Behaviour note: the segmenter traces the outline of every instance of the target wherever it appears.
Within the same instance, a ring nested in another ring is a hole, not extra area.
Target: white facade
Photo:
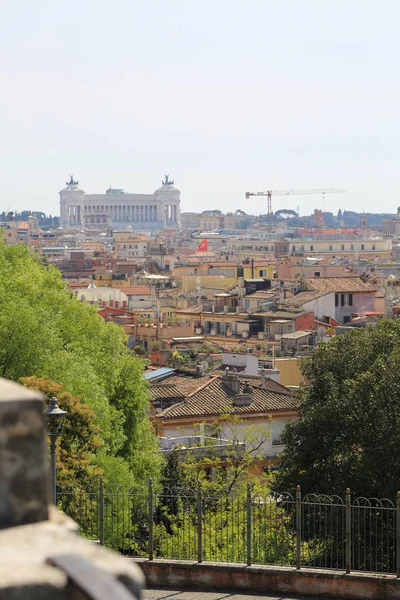
[[[266,414],[264,417],[258,416],[257,420],[247,422],[243,421],[238,423],[233,428],[231,423],[219,423],[220,433],[220,439],[245,443],[248,438],[249,432],[249,427],[254,427],[250,431],[253,436],[255,432],[259,436],[263,435],[265,440],[259,449],[259,454],[263,457],[274,457],[280,454],[285,447],[283,444],[277,443],[281,438],[286,425],[290,422],[296,420],[296,417],[281,416],[276,415],[271,418]],[[171,425],[167,420],[163,422],[163,437],[168,438],[191,437],[199,435],[199,423],[194,424],[190,423],[178,426],[171,423]]]
[[[317,240],[302,240],[294,239],[290,241],[289,248],[289,252],[301,252],[317,254],[334,254],[338,255],[346,253],[349,254],[357,254],[361,255],[367,253],[375,253],[378,255],[381,253],[389,253],[392,249],[392,240],[379,238],[365,238],[367,239]]]
[[[72,176],[64,189],[60,191],[60,224],[63,228],[84,226],[107,226],[107,215],[111,220],[111,225],[114,230],[125,229],[129,224],[133,229],[152,230],[161,230],[167,227],[180,227],[180,191],[174,187],[174,182],[165,177],[160,188],[152,194],[136,194],[126,193],[121,189],[108,189],[105,194],[87,194],[78,187],[78,181],[74,181]]]

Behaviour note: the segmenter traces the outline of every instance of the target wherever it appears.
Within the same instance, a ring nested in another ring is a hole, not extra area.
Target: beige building
[[[315,277],[349,277],[349,271],[344,268],[340,263],[336,264],[331,264],[333,259],[324,259],[321,257],[310,257],[293,255],[284,257],[279,260],[277,272],[278,274],[278,279],[285,280],[291,280],[300,278]]]
[[[115,250],[118,258],[125,258],[145,257],[148,253],[149,238],[145,236],[141,236],[134,232],[130,231],[117,231],[113,232],[113,236],[115,244]]]
[[[215,231],[224,228],[224,215],[219,212],[215,211],[206,211],[201,214],[200,219],[200,227],[201,231]]]
[[[289,247],[290,252],[313,254],[318,256],[322,255],[337,256],[353,256],[371,258],[377,257],[384,258],[390,258],[392,249],[392,240],[385,238],[359,237],[355,239],[337,239],[333,240],[325,239],[295,239],[291,240]]]

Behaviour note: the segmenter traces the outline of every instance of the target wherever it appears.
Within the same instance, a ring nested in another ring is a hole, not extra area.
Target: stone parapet
[[[145,575],[148,585],[154,587],[167,587],[183,590],[193,589],[237,591],[268,593],[279,595],[305,595],[318,598],[338,598],[345,600],[371,599],[376,600],[400,600],[400,580],[393,575],[379,575],[354,572],[350,574],[331,570],[302,568],[300,572],[291,567],[249,566],[238,564],[226,564],[206,562],[198,563],[187,561],[130,559],[139,564]]]
[[[141,599],[141,591],[144,586],[144,577],[139,567],[95,543],[84,539],[77,535],[78,528],[75,522],[58,512],[55,508],[51,508],[49,520],[38,523],[7,529],[0,532],[0,600],[31,600],[53,600],[57,599],[82,600],[87,597],[73,583],[66,573],[52,565],[52,556],[73,554],[88,560],[120,582],[130,593],[133,600]]]
[[[48,472],[43,411],[44,407],[42,395],[0,377],[0,529],[44,520],[48,518],[48,495],[47,476]]]

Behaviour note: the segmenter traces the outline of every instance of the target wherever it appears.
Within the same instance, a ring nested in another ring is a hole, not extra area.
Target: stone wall
[[[290,567],[247,566],[235,564],[205,563],[195,563],[187,561],[155,560],[133,559],[140,565],[145,575],[149,586],[169,587],[182,590],[194,588],[220,590],[225,590],[266,593],[277,595],[305,595],[320,598],[338,598],[345,600],[371,599],[376,600],[400,600],[400,581],[395,576],[354,573],[348,574],[320,569],[319,570],[303,569],[299,572]]]
[[[44,430],[43,403],[43,397],[39,394],[0,378],[0,529],[13,526],[46,520],[48,516],[47,460]]]

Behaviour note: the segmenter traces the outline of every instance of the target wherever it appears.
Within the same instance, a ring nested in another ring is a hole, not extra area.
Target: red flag
[[[207,239],[204,239],[199,245],[196,251],[196,252],[200,252],[207,251],[208,249],[208,243]]]

